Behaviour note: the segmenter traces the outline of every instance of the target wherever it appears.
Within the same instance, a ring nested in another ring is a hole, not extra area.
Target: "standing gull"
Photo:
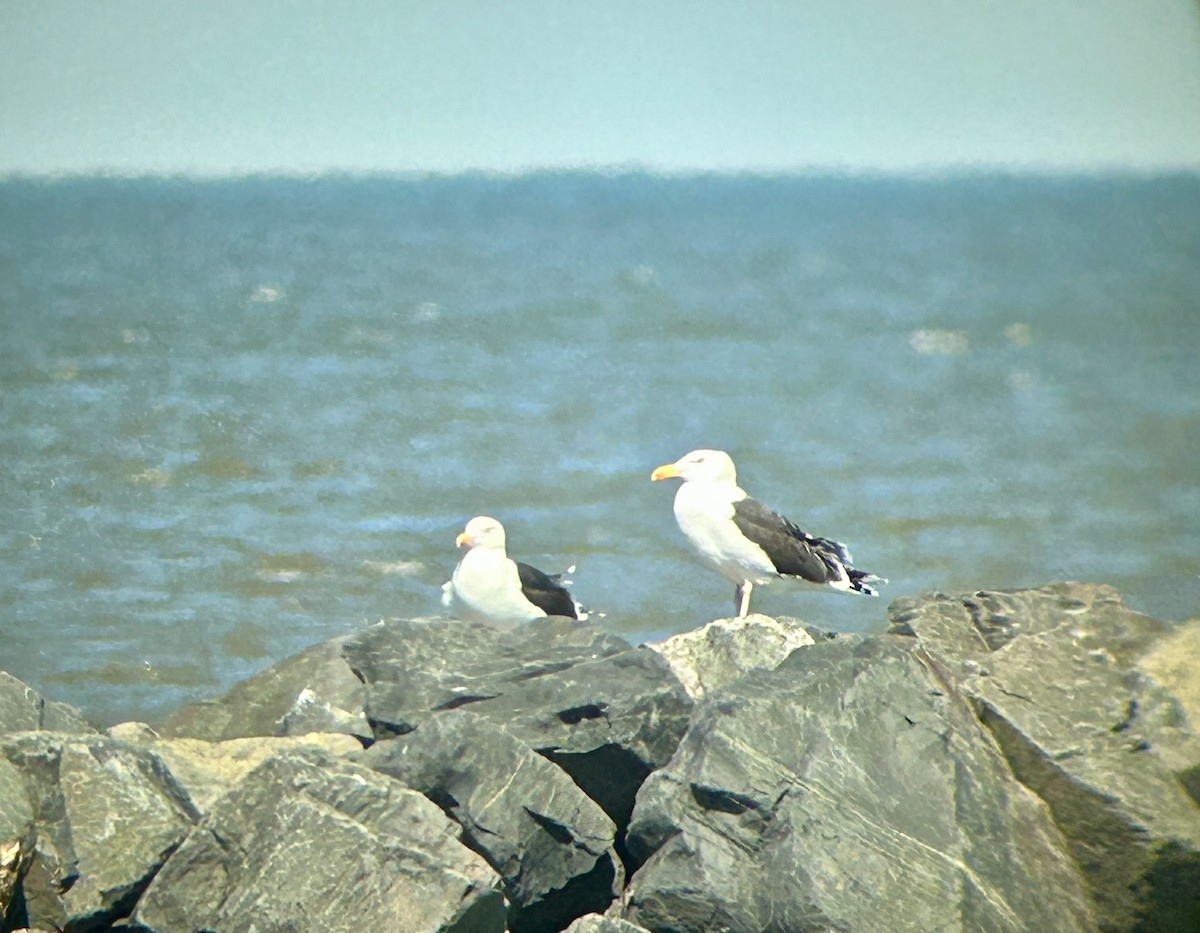
[[[683,478],[674,501],[674,512],[681,530],[703,559],[735,584],[735,609],[738,617],[747,616],[753,584],[766,584],[777,578],[798,578],[811,583],[872,596],[879,595],[874,587],[886,583],[886,579],[852,568],[852,559],[844,544],[807,534],[792,522],[753,499],[737,485],[735,466],[728,454],[722,451],[701,449],[690,452],[676,462],[656,468],[650,479]]]
[[[500,522],[488,516],[479,516],[471,519],[456,539],[456,545],[466,550],[449,581],[443,585],[442,603],[460,619],[503,625],[516,625],[549,615],[564,616],[584,621],[588,616],[572,598],[568,590],[558,582],[562,577],[548,575],[526,564],[514,561],[507,556],[504,529]]]

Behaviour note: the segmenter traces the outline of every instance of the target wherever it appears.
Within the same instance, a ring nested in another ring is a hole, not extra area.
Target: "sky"
[[[522,171],[539,168],[636,168],[667,172],[807,171],[920,172],[998,167],[1017,171],[1200,170],[1200,3],[1195,0],[597,0],[308,0],[0,0],[0,175],[80,173],[229,175],[249,173]]]

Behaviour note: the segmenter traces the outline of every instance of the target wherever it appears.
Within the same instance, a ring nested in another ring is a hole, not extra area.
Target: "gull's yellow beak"
[[[474,545],[473,538],[464,532],[458,535],[455,540],[456,547],[462,548],[463,546],[470,547]]]
[[[656,481],[671,478],[678,478],[680,474],[675,464],[664,464],[656,468],[651,475],[651,480]]]

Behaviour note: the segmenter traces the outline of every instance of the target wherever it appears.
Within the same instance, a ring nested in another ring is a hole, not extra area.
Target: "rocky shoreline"
[[[182,708],[157,729],[131,722],[97,732],[81,713],[0,672],[0,908],[4,930],[257,931],[375,931],[479,933],[716,933],[720,931],[1200,931],[1200,657],[1200,621],[1171,625],[1131,611],[1108,586],[1061,582],[1034,590],[925,596],[892,602],[887,634],[830,636],[794,620],[758,616],[716,622],[654,646],[634,646],[596,626],[551,618],[508,632],[454,620],[391,620],[308,649],[209,701]]]

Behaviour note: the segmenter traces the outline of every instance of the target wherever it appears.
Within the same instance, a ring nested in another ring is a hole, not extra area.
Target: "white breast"
[[[474,548],[466,553],[453,572],[452,578],[444,591],[443,602],[459,618],[472,621],[483,621],[500,625],[516,625],[547,615],[530,601],[523,595],[515,562],[500,553],[482,548]]]
[[[746,581],[765,583],[777,577],[774,566],[760,546],[745,538],[733,522],[733,502],[746,496],[740,489],[695,482],[686,482],[680,486],[674,501],[674,512],[681,530],[703,559],[734,583],[739,584]]]

